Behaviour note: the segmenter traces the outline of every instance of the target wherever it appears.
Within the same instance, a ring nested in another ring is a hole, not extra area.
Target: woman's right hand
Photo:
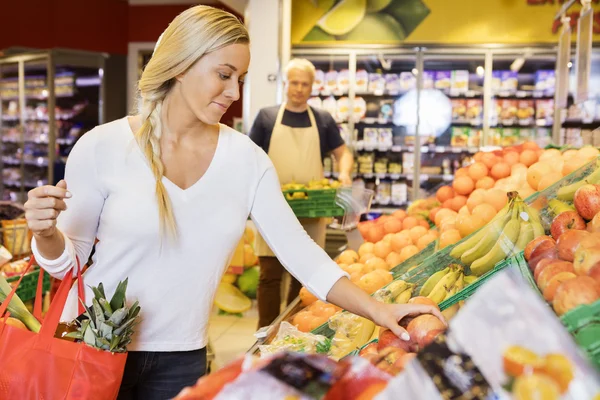
[[[56,221],[61,212],[67,209],[64,199],[71,197],[71,193],[67,191],[67,183],[62,179],[56,186],[49,185],[38,187],[28,192],[28,201],[24,204],[26,212],[25,216],[27,221],[28,227],[36,237],[51,237],[56,231]]]

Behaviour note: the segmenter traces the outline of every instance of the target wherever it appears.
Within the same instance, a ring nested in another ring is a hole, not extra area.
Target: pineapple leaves
[[[128,277],[125,280],[119,283],[112,298],[111,297],[110,305],[113,310],[121,309],[125,304],[125,294],[128,282]]]

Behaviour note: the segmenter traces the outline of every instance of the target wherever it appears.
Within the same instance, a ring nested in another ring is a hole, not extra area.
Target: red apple
[[[539,288],[543,292],[546,288],[551,279],[556,275],[561,272],[570,272],[574,273],[574,268],[571,262],[557,260],[553,263],[550,264],[543,269],[538,276],[537,283]]]
[[[536,265],[534,272],[534,280],[537,282],[539,276],[542,271],[549,265],[559,260],[557,259],[559,258],[546,258],[542,260]]]
[[[574,254],[580,244],[590,233],[586,231],[580,230],[568,230],[559,237],[557,241],[557,247],[559,258],[566,261],[573,262],[574,258]]]
[[[395,364],[396,367],[402,370],[404,370],[407,364],[418,355],[415,353],[407,353],[401,357]]]
[[[550,236],[544,235],[534,239],[530,242],[527,245],[524,251],[524,257],[528,262],[531,257],[531,255],[534,250],[540,245],[544,242],[549,241],[555,244],[555,240]]]
[[[590,270],[596,265],[600,264],[600,248],[596,247],[591,248],[587,248],[582,246],[575,252],[574,261],[574,270],[577,275],[588,275]]]
[[[549,243],[544,243],[534,250],[531,257],[529,261],[529,266],[531,270],[535,272],[537,268],[538,263],[545,259],[558,259],[558,252],[554,246],[548,246]]]
[[[566,231],[571,229],[580,230],[585,230],[587,226],[585,222],[581,216],[575,211],[565,211],[555,217],[551,225],[551,234],[554,239],[558,239],[562,233]]]
[[[362,349],[360,350],[359,355],[360,356],[362,357],[368,354],[378,354],[378,343],[370,343]]]
[[[593,233],[594,232],[600,233],[600,212],[598,212],[592,219],[588,224],[588,231]]]
[[[574,198],[574,205],[580,216],[587,220],[591,220],[600,210],[600,185],[590,184],[586,184],[578,189],[575,193]]]
[[[422,349],[434,341],[437,336],[444,332],[444,330],[439,329],[441,330],[433,330],[428,332],[427,335],[418,342],[419,348],[420,349]]]
[[[433,315],[429,314],[424,314],[420,315],[410,322],[407,329],[412,341],[418,345],[423,344],[425,340],[430,331],[445,331],[446,327],[443,322]]]
[[[596,263],[588,272],[588,276],[595,280],[598,286],[598,287],[600,291],[600,263]]]
[[[386,348],[390,347],[402,349],[406,352],[410,351],[412,342],[412,338],[408,341],[403,340],[397,336],[390,330],[386,328],[382,328],[379,334],[379,338],[377,347],[380,352]]]
[[[597,282],[589,276],[579,276],[564,282],[558,287],[553,302],[553,307],[556,313],[560,316],[572,309],[583,304],[591,304],[600,298],[600,295]]]
[[[577,277],[577,275],[571,272],[560,272],[554,276],[548,283],[546,287],[543,291],[543,296],[547,302],[551,302],[553,301],[556,291],[561,284],[566,281]]]
[[[429,305],[439,309],[439,306],[434,301],[427,297],[421,296],[417,296],[412,298],[408,301],[408,304],[418,304]]]

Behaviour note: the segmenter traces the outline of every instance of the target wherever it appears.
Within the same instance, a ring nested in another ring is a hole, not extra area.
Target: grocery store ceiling
[[[249,0],[205,0],[201,2],[197,0],[128,0],[130,5],[171,5],[194,4],[198,4],[200,3],[208,5],[215,5],[222,4],[228,7],[239,14],[243,15],[247,4]]]

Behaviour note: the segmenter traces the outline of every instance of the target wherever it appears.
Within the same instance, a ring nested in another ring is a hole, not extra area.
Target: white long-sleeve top
[[[203,348],[207,342],[207,327],[216,289],[237,245],[244,232],[246,220],[250,216],[265,239],[285,267],[314,294],[324,300],[335,282],[345,274],[306,233],[283,197],[276,172],[268,156],[246,136],[221,124],[215,156],[203,177],[185,191],[163,177],[163,182],[171,199],[179,233],[177,243],[161,238],[153,175],[128,123],[127,117],[97,127],[83,136],[74,147],[68,159],[65,177],[72,198],[66,200],[68,209],[59,216],[57,226],[65,237],[66,247],[64,253],[56,260],[43,259],[33,241],[32,248],[38,263],[53,276],[62,278],[73,265],[77,255],[84,264],[97,237],[97,243],[92,265],[84,275],[86,303],[90,303],[93,296],[90,287],[103,283],[107,296],[112,296],[118,283],[128,277],[127,303],[138,300],[141,307],[141,322],[128,349],[132,351],[183,351]],[[76,287],[72,287],[61,319],[69,321],[77,316]]]

